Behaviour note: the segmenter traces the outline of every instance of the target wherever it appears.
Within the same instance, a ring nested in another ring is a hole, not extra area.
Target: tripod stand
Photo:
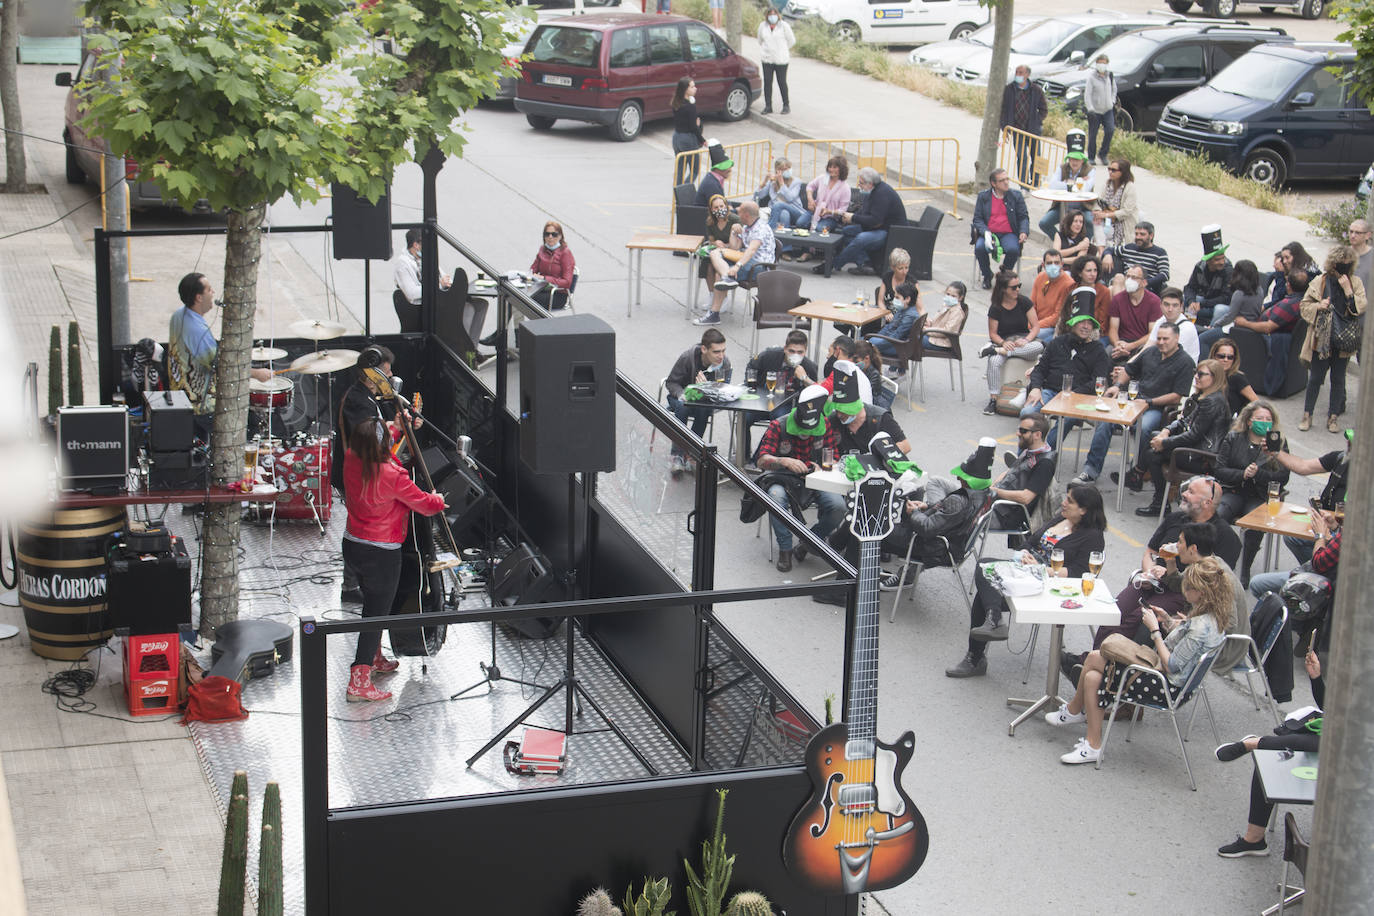
[[[620,728],[583,687],[575,672],[575,617],[565,616],[565,646],[564,671],[562,677],[469,758],[465,761],[467,768],[498,744],[560,691],[564,691],[564,736],[574,736],[573,723],[575,703],[579,698],[587,703],[650,775],[658,775],[658,771],[634,745]],[[568,566],[567,581],[571,598],[576,599],[585,587],[585,576],[580,576],[588,555],[590,519],[590,496],[594,474],[584,474],[581,489],[581,523],[579,532],[579,500],[576,473],[568,473]],[[583,548],[579,561],[579,544]]]

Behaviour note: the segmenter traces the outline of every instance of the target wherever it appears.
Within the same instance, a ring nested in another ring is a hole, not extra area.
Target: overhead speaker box
[[[332,185],[332,228],[334,259],[389,260],[393,255],[389,188],[374,204],[368,201],[351,188],[337,183]]]

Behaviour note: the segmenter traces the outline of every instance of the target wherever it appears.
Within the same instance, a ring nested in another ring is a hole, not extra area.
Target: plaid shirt
[[[1321,575],[1334,579],[1340,558],[1341,540],[1341,530],[1337,529],[1331,536],[1326,545],[1317,549],[1313,554],[1312,563],[1313,571]]]
[[[821,450],[828,447],[834,449],[837,456],[839,452],[839,439],[834,422],[828,421],[826,432],[820,436],[792,436],[785,431],[786,417],[771,421],[760,443],[757,454],[760,459],[769,455],[781,458],[792,458],[808,463],[820,464]]]
[[[1257,320],[1262,321],[1273,321],[1277,326],[1277,332],[1288,332],[1292,330],[1301,316],[1300,307],[1300,297],[1287,297],[1277,302],[1269,308],[1263,311]]]

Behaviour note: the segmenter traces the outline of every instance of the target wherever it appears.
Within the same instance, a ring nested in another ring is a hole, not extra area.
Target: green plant
[[[834,723],[834,717],[833,709],[834,705],[835,697],[833,693],[825,695],[824,702],[825,724],[829,725]]]
[[[687,896],[691,916],[721,916],[721,908],[733,869],[734,855],[726,855],[725,846],[726,838],[723,832],[723,823],[725,800],[729,790],[718,789],[718,808],[712,838],[702,843],[702,877],[698,876],[690,863],[684,860],[688,877]]]
[[[769,902],[763,894],[753,891],[742,891],[734,896],[726,909],[725,916],[773,916],[773,910]]]
[[[673,0],[673,13],[693,18],[708,24],[712,21],[707,0]],[[755,35],[764,17],[764,7],[758,4],[745,2],[742,5],[742,30],[745,35]]]
[[[55,324],[51,329],[50,340],[48,376],[48,415],[55,417],[59,408],[62,404],[62,352],[60,328]]]
[[[258,906],[258,916],[282,916],[284,909],[283,868],[281,824],[282,819],[280,789],[277,782],[268,782],[265,788],[263,803],[258,882],[259,893]]]
[[[622,916],[622,910],[615,905],[605,888],[596,888],[585,896],[578,904],[577,916]]]
[[[68,405],[79,405],[84,404],[84,391],[81,362],[79,331],[79,324],[75,321],[70,321],[68,329],[67,367],[68,381]]]
[[[248,800],[247,773],[239,769],[233,776],[226,824],[218,902],[217,916],[241,916],[244,909],[247,850]]]
[[[1304,219],[1315,228],[1318,235],[1342,244],[1346,243],[1346,231],[1353,220],[1364,218],[1366,211],[1366,203],[1353,196],[1350,200],[1320,207],[1315,211],[1303,215]]]
[[[655,879],[645,877],[643,887],[637,898],[633,893],[633,884],[628,888],[622,905],[625,914],[629,916],[674,916],[675,911],[664,912],[672,894],[667,877]]]

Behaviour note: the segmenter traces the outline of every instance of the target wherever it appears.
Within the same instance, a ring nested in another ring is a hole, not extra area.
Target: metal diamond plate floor
[[[446,643],[434,659],[403,658],[398,672],[377,680],[395,699],[377,704],[347,704],[343,694],[355,645],[351,637],[333,639],[329,653],[329,805],[343,807],[635,778],[648,774],[590,706],[583,704],[568,744],[568,766],[561,776],[514,777],[503,769],[500,744],[468,769],[463,762],[536,699],[543,689],[505,680],[487,684],[478,663],[491,661],[492,637],[490,624],[477,622],[449,627]],[[273,676],[248,682],[241,697],[251,716],[238,723],[193,723],[189,729],[223,816],[234,770],[249,773],[251,818],[249,875],[256,875],[256,837],[263,785],[276,780],[282,789],[288,912],[303,912],[299,676],[294,662],[281,665]],[[243,523],[241,560],[241,617],[267,617],[294,625],[300,617],[359,613],[356,604],[339,611],[340,541],[344,526],[343,508],[337,502],[323,537],[312,522]],[[662,775],[689,771],[689,762],[581,633],[575,639],[575,668],[583,686]],[[563,675],[564,631],[543,642],[514,638],[498,627],[495,646],[497,664],[503,675],[547,687]],[[564,699],[560,691],[528,720],[529,724],[563,729]],[[484,596],[465,596],[461,608],[486,607]],[[726,690],[719,701],[754,702]],[[210,655],[208,642],[197,658],[208,670]],[[476,683],[481,686],[454,701],[449,696]],[[186,520],[177,527],[190,534]]]

